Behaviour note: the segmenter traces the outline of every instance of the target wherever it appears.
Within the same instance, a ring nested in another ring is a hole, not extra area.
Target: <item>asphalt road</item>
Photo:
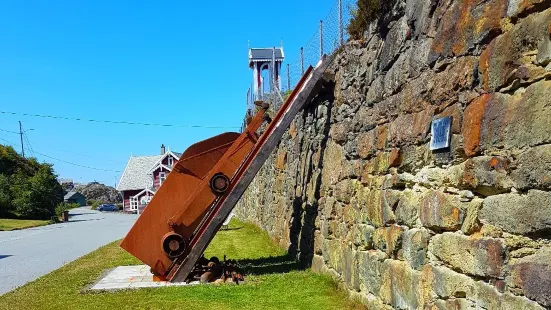
[[[0,231],[0,295],[10,291],[24,284],[50,272],[108,243],[124,237],[135,221],[137,216],[125,214],[93,211],[85,207],[71,210],[69,222],[16,231]]]

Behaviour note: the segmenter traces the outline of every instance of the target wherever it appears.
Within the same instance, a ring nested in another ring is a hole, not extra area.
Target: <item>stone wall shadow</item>
[[[307,268],[311,267],[314,254],[314,237],[316,228],[315,223],[318,213],[318,207],[317,202],[320,197],[321,179],[321,173],[316,176],[312,173],[312,165],[309,166],[306,178],[302,180],[303,193],[300,197],[296,196],[293,201],[292,206],[293,210],[292,221],[290,228],[290,245],[288,249],[288,255],[298,261],[301,268]],[[305,119],[309,114],[316,115],[315,111],[319,105],[326,102],[327,104],[326,120],[323,129],[320,133],[323,137],[319,145],[319,152],[320,156],[319,161],[315,164],[320,170],[323,169],[323,160],[328,139],[331,121],[331,114],[335,98],[334,93],[335,83],[332,81],[325,84],[318,94],[304,110],[302,115]],[[305,189],[313,176],[319,178],[314,181],[315,187],[313,191],[315,196],[314,199],[308,199]],[[305,152],[304,147],[305,140],[302,144],[301,152]],[[315,201],[315,204],[308,203],[308,201]]]

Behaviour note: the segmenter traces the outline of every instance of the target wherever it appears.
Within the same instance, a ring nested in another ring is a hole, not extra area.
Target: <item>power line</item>
[[[18,135],[21,133],[12,131],[1,129],[0,130],[1,131],[6,132],[14,134],[18,134]]]
[[[2,140],[8,143],[12,146],[14,146],[17,144],[15,143],[0,137],[0,140]]]
[[[74,163],[64,160],[47,155],[36,151],[33,151],[33,153],[55,160],[68,164],[76,166],[93,170],[109,172],[115,172],[119,173],[123,171],[117,170],[103,169],[99,168],[91,167]],[[8,143],[12,146],[16,145],[17,144],[13,142],[0,137],[0,140],[2,140]]]
[[[0,114],[6,114],[15,115],[36,117],[45,118],[58,119],[78,121],[83,121],[99,123],[119,124],[132,125],[152,126],[163,127],[195,128],[220,129],[238,129],[241,127],[235,126],[219,126],[197,125],[189,125],[169,124],[147,123],[136,122],[124,121],[100,120],[69,117],[59,116],[45,115],[24,113],[20,113],[5,111],[0,111]]]
[[[116,172],[120,173],[122,171],[118,170],[114,170],[97,168],[87,166],[74,163],[60,159],[47,155],[43,154],[39,152],[35,151],[35,153],[51,159],[55,160],[68,164],[84,168],[100,171],[112,172]]]
[[[78,153],[71,151],[63,149],[57,149],[60,151],[67,152],[65,153],[70,153],[75,155],[82,156],[92,159],[100,160],[105,161],[109,161],[113,163],[120,164],[122,163],[114,160],[103,158],[99,158],[84,154]]]

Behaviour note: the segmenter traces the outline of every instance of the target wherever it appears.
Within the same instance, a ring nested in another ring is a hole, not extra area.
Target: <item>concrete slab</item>
[[[188,283],[174,283],[163,281],[159,282],[157,281],[153,281],[153,275],[150,271],[149,267],[145,265],[139,265],[137,266],[121,266],[114,269],[101,277],[89,290],[107,291],[112,290],[129,289],[148,288],[174,286],[183,286],[200,284],[198,281]]]

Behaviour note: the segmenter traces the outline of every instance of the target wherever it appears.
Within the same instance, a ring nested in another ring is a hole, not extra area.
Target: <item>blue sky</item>
[[[319,20],[324,18],[335,2],[331,0],[269,1],[43,1],[6,0],[0,3],[0,111],[105,120],[230,127],[226,129],[139,126],[50,119],[0,113],[0,130],[15,131],[20,119],[25,129],[35,129],[26,133],[34,150],[45,155],[91,167],[114,171],[100,171],[79,167],[38,155],[39,160],[53,163],[58,176],[81,182],[98,181],[114,186],[123,170],[130,155],[157,155],[162,143],[180,152],[193,143],[225,131],[237,131],[244,116],[246,91],[252,81],[252,73],[247,66],[247,47],[249,39],[252,47],[271,47],[283,41],[287,60],[293,60],[297,57],[300,46],[306,43],[317,30]],[[0,143],[12,142],[18,146],[19,136],[5,131],[0,131]]]

